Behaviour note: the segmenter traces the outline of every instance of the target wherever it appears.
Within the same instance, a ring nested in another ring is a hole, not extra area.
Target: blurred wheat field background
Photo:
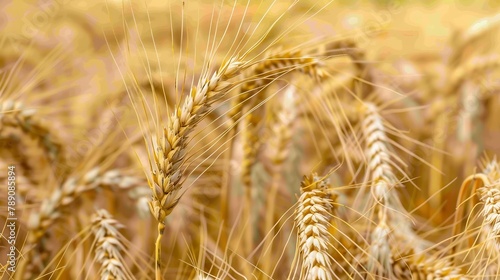
[[[497,157],[500,153],[500,58],[499,54],[500,6],[496,1],[276,1],[44,0],[5,0],[0,2],[0,204],[1,208],[0,275],[4,279],[500,279],[500,169]]]

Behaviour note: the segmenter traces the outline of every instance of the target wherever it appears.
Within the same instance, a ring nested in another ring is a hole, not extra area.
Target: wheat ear
[[[406,280],[416,280],[439,279],[455,280],[470,279],[463,275],[461,268],[454,266],[446,257],[442,258],[421,254],[416,254],[411,250],[410,250],[397,258],[393,258],[392,265],[395,279]]]
[[[298,245],[300,252],[300,258],[302,263],[301,274],[301,279],[307,279],[328,280],[333,279],[333,272],[332,259],[328,252],[331,244],[329,231],[330,222],[334,208],[333,203],[335,198],[328,190],[329,186],[324,179],[317,177],[315,173],[309,176],[305,176],[301,186],[301,195],[298,202],[295,219],[298,231]]]
[[[22,103],[9,100],[0,103],[0,132],[3,125],[20,129],[32,138],[36,139],[43,148],[49,159],[54,163],[56,167],[63,167],[67,166],[64,145],[55,133],[46,122],[36,117],[36,110],[24,108]]]
[[[468,53],[467,48],[489,35],[497,31],[500,24],[500,14],[497,14],[490,17],[483,18],[477,21],[471,25],[465,30],[461,34],[458,42],[454,49],[449,61],[453,63],[460,62],[460,58],[464,53]]]
[[[476,236],[469,236],[469,244],[480,243],[480,249],[475,257],[474,264],[469,271],[486,276],[485,274],[496,275],[499,267],[500,231],[500,202],[499,173],[498,163],[494,160],[487,163],[482,173],[473,175],[471,180],[475,183],[471,188],[469,184],[465,185],[469,180],[465,181],[462,187],[466,186],[467,188],[471,189],[473,194],[477,195],[479,201],[471,199],[471,208],[476,204],[483,204],[479,214],[483,217]],[[458,235],[458,229],[453,232]],[[464,210],[458,213],[463,215]]]
[[[393,188],[398,182],[390,164],[391,158],[388,146],[388,140],[382,118],[378,113],[378,109],[373,103],[366,103],[364,116],[362,124],[364,137],[366,142],[366,153],[368,162],[368,166],[371,176],[371,191],[375,200],[375,211],[378,215],[377,225],[370,235],[371,244],[370,249],[371,257],[368,263],[368,270],[378,275],[381,273],[392,276],[392,272],[390,264],[391,252],[389,241],[389,236],[391,232],[390,219],[388,212],[390,201],[394,197]],[[382,265],[382,270],[378,269],[379,265]]]
[[[452,73],[449,80],[449,84],[448,88],[446,92],[447,95],[453,95],[466,80],[468,80],[477,75],[480,75],[489,70],[496,69],[500,67],[500,59],[496,54],[491,56],[483,56],[475,57],[469,61],[463,64],[458,66]]]
[[[497,181],[496,183],[485,185],[477,190],[480,199],[484,204],[483,208],[481,212],[484,218],[484,224],[487,225],[490,230],[487,239],[493,240],[497,243],[496,247],[500,248],[500,190]]]
[[[193,87],[185,100],[183,105],[177,107],[168,120],[167,127],[163,128],[163,133],[153,141],[154,166],[152,166],[152,170],[153,184],[150,186],[152,191],[152,200],[149,205],[152,213],[158,223],[158,237],[155,245],[156,271],[156,279],[161,279],[160,261],[161,251],[160,253],[161,239],[165,226],[165,219],[177,204],[180,198],[179,191],[181,190],[183,173],[181,166],[184,159],[189,134],[197,124],[208,112],[211,105],[225,95],[233,86],[228,80],[237,76],[244,67],[244,63],[240,61],[237,57],[233,57],[225,63],[211,77],[206,75],[199,80],[198,87]]]
[[[138,178],[122,175],[118,170],[112,170],[104,173],[98,168],[94,168],[86,173],[82,178],[70,178],[63,183],[61,188],[55,190],[49,198],[43,201],[39,211],[31,214],[28,224],[29,236],[25,247],[28,250],[24,256],[24,263],[27,263],[25,274],[28,280],[43,266],[44,259],[32,260],[35,255],[35,251],[42,251],[45,249],[39,246],[35,248],[40,243],[39,241],[46,235],[48,228],[65,215],[78,198],[84,193],[95,189],[101,186],[111,186],[115,185],[125,189],[138,184]],[[38,254],[39,257],[44,254]]]
[[[107,280],[130,279],[127,272],[123,259],[122,253],[125,249],[119,238],[120,234],[118,230],[124,227],[117,220],[113,219],[111,215],[105,210],[101,209],[92,217],[92,230],[95,237],[96,246],[95,249],[95,254],[97,261],[101,264],[100,275],[102,280]]]

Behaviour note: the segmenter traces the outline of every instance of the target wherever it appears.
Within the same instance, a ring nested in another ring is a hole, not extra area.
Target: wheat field
[[[0,219],[0,279],[306,279],[500,279],[500,118],[500,4],[495,1],[321,0],[223,0],[219,1],[197,0],[1,0],[0,5]]]

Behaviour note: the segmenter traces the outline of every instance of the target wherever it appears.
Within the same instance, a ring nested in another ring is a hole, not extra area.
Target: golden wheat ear
[[[42,240],[46,237],[49,232],[49,228],[76,209],[71,208],[83,194],[105,186],[111,187],[115,186],[119,189],[127,189],[139,182],[137,178],[128,176],[114,170],[104,172],[99,168],[93,168],[79,177],[71,177],[61,184],[60,188],[56,189],[47,199],[43,200],[39,211],[31,213],[28,223],[29,235],[26,243],[24,247],[25,252],[23,263],[23,271],[28,279],[40,272],[46,262],[47,254],[42,254],[45,249]]]
[[[394,252],[392,261],[392,265],[395,279],[407,280],[416,279],[439,279],[460,280],[471,279],[462,273],[462,269],[453,265],[449,258],[450,257],[441,258],[421,253],[416,253],[411,250],[402,252]]]
[[[211,105],[222,97],[233,87],[232,83],[228,81],[238,75],[244,67],[244,63],[237,57],[233,57],[221,66],[220,69],[211,76],[207,74],[201,78],[198,87],[193,87],[190,93],[185,100],[183,106],[179,105],[172,114],[168,120],[167,126],[153,139],[153,154],[154,164],[151,169],[153,180],[150,187],[152,191],[152,201],[149,203],[151,212],[158,223],[158,237],[156,243],[156,267],[157,279],[161,279],[160,264],[160,255],[161,240],[165,226],[165,219],[177,205],[180,199],[183,179],[183,165],[185,158],[189,135],[197,124],[209,111]]]
[[[328,190],[329,187],[324,178],[320,178],[315,173],[308,176],[305,176],[301,184],[301,193],[296,210],[296,214],[295,221],[297,225],[299,258],[301,263],[301,279],[306,279],[329,280],[334,278],[333,272],[334,270],[333,261],[329,253],[329,246],[331,246],[330,235],[328,231],[330,224],[331,217],[334,212],[334,205],[333,203],[335,199]]]
[[[38,142],[40,147],[44,150],[48,158],[53,163],[54,168],[67,167],[65,146],[62,142],[61,138],[50,126],[47,121],[37,118],[36,110],[28,109],[20,102],[15,102],[11,100],[0,102],[0,132],[3,127],[11,127],[19,129],[28,136],[34,139]]]
[[[412,249],[419,252],[427,248],[430,243],[417,235],[413,228],[414,226],[411,217],[400,201],[399,194],[395,188],[402,185],[396,175],[395,170],[404,173],[397,163],[402,161],[391,149],[391,142],[387,134],[387,128],[384,120],[380,114],[379,107],[372,103],[363,104],[362,130],[365,141],[365,147],[370,185],[368,197],[363,200],[368,202],[370,214],[366,214],[376,226],[370,229],[369,239],[371,244],[367,250],[370,254],[367,265],[368,272],[380,277],[394,277],[392,262],[393,255],[392,251],[396,248],[398,242],[410,243]]]
[[[94,252],[97,262],[101,264],[99,271],[102,280],[134,279],[127,270],[122,254],[126,250],[120,239],[119,229],[125,227],[116,220],[104,209],[99,209],[92,219],[92,229],[95,239],[95,248]]]
[[[471,224],[478,221],[480,225],[477,230],[474,228],[465,230],[463,240],[468,241],[471,252],[475,259],[470,269],[473,272],[487,276],[488,275],[498,275],[500,267],[500,256],[499,252],[500,246],[500,171],[498,161],[495,159],[487,162],[483,168],[482,174],[476,175],[478,184],[473,185],[472,194],[478,197],[477,205],[482,206],[479,212],[475,211],[472,215],[477,216],[469,218]]]

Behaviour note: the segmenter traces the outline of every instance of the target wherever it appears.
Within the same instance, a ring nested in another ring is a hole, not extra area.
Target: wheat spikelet
[[[257,112],[253,112],[248,114],[245,118],[245,127],[243,131],[243,161],[241,167],[241,174],[242,182],[245,188],[251,188],[252,183],[251,172],[253,167],[257,161],[257,157],[260,146],[259,130],[259,125],[262,119]]]
[[[389,242],[391,231],[383,217],[377,225],[370,234],[370,238],[369,259],[367,264],[367,268],[369,272],[373,273],[378,276],[387,275],[392,278],[393,272],[391,268],[391,259],[392,255],[391,250],[391,246]]]
[[[295,219],[298,230],[298,247],[300,251],[300,257],[302,262],[301,279],[333,279],[333,271],[332,260],[328,252],[330,244],[330,234],[328,231],[332,214],[334,209],[333,204],[335,198],[329,193],[327,184],[323,179],[318,177],[314,174],[305,177],[301,185],[301,195],[298,202]]]
[[[483,186],[477,189],[477,194],[483,203],[481,211],[484,220],[483,221],[481,233],[486,235],[485,238],[485,242],[490,245],[485,247],[490,248],[500,248],[500,199],[499,172],[500,171],[498,163],[496,160],[491,160],[483,169],[483,173],[488,177],[488,182],[484,182]]]
[[[495,157],[493,160],[487,162],[485,165],[483,169],[483,173],[487,176],[488,176],[490,182],[495,182],[499,180],[500,180],[500,166]]]
[[[95,255],[97,260],[101,265],[100,274],[102,280],[128,279],[126,269],[123,260],[122,253],[125,249],[119,238],[119,234],[118,230],[124,227],[119,222],[112,218],[112,217],[105,209],[99,209],[92,219],[92,230],[96,239]]]

